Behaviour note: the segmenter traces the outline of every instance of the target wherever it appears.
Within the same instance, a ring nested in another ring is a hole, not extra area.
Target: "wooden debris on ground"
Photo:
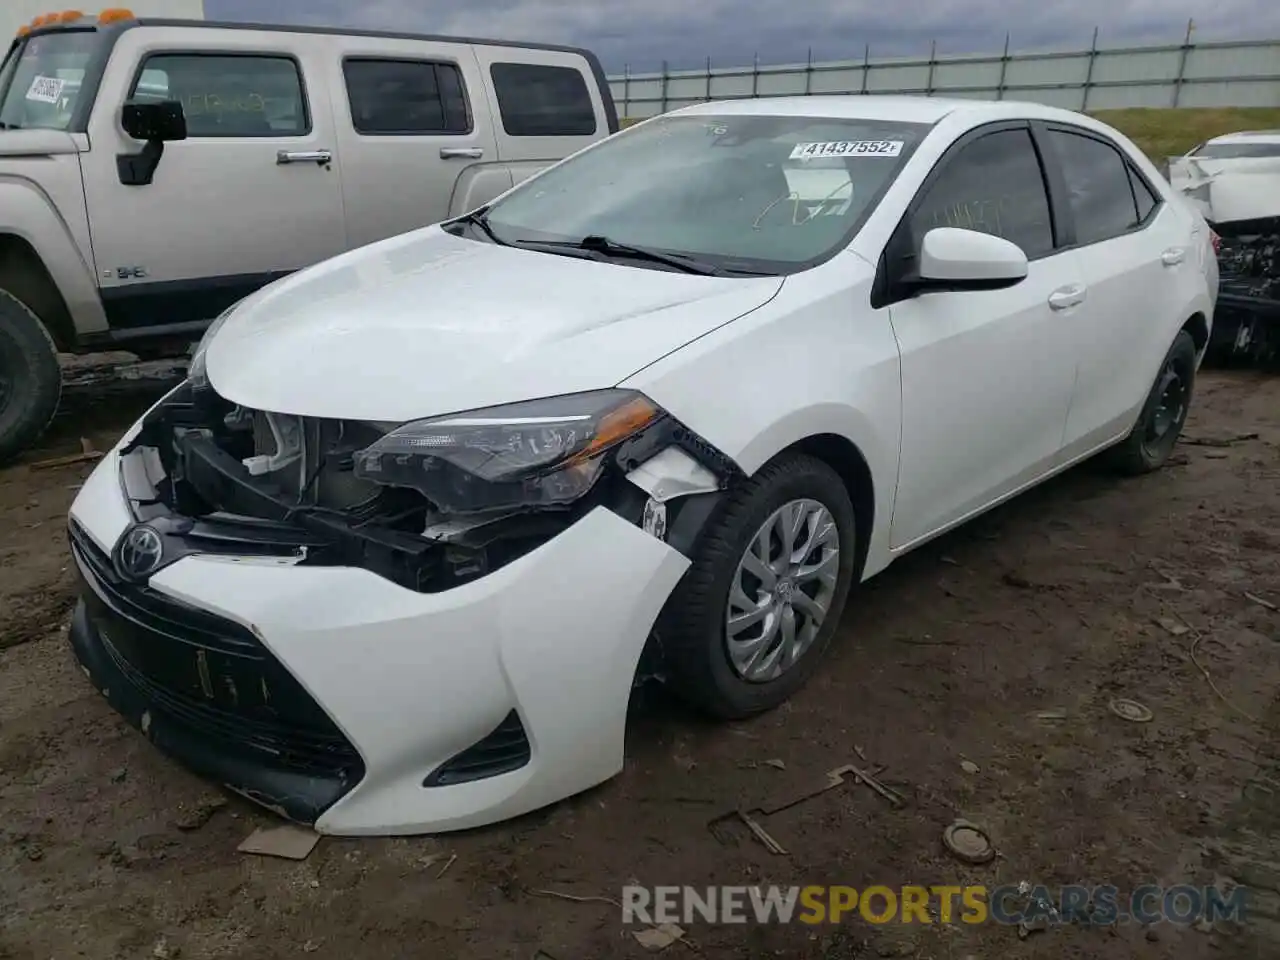
[[[36,470],[49,469],[98,460],[103,457],[104,453],[95,449],[89,438],[81,437],[81,453],[74,454],[51,458],[30,464],[30,468]]]
[[[238,851],[246,854],[268,856],[293,860],[305,860],[313,851],[319,840],[319,834],[291,824],[281,826],[256,830],[237,847]]]

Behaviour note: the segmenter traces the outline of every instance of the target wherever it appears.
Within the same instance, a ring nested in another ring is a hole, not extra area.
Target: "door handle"
[[[439,152],[440,159],[478,159],[482,158],[484,153],[483,148],[477,147],[442,147]]]
[[[332,160],[332,152],[328,150],[300,151],[282,151],[277,152],[276,159],[277,165],[283,165],[297,163],[314,163],[327,166]]]
[[[1171,267],[1182,263],[1185,258],[1185,249],[1181,248],[1169,248],[1162,253],[1161,257],[1161,261],[1164,266]]]
[[[1059,311],[1068,309],[1083,302],[1086,296],[1086,288],[1078,283],[1057,289],[1050,294],[1048,302],[1051,309]]]

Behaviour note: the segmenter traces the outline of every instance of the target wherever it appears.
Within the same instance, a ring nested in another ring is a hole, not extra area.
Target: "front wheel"
[[[1196,372],[1197,351],[1191,335],[1184,330],[1179,332],[1168,352],[1137,421],[1130,435],[1110,452],[1110,463],[1123,474],[1137,475],[1154,471],[1163,466],[1172,453],[1185,423],[1192,397]]]
[[[40,320],[21,302],[5,291],[0,290],[0,464],[12,459],[39,439],[56,412],[61,394],[61,371],[54,342]]]
[[[799,453],[775,460],[735,489],[702,538],[692,565],[669,600],[657,627],[671,688],[694,707],[720,719],[744,718],[778,706],[805,683],[817,667],[836,628],[847,599],[856,564],[855,511],[842,479],[824,462]]]

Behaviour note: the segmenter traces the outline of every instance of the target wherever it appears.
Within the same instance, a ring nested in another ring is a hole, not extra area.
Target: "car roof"
[[[798,96],[716,101],[692,105],[673,112],[683,114],[763,116],[775,115],[805,117],[897,121],[934,124],[951,115],[960,115],[975,124],[1010,119],[1034,119],[1066,122],[1102,130],[1105,126],[1082,114],[1037,103],[1014,101],[992,101],[924,96],[847,94],[827,96]]]

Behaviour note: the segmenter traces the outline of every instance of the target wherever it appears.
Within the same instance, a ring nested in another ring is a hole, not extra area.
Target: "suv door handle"
[[[478,159],[482,158],[484,153],[483,148],[477,147],[442,147],[439,152],[440,159]]]
[[[1186,252],[1184,248],[1169,248],[1162,253],[1161,257],[1161,261],[1164,266],[1169,267],[1175,266],[1183,262]]]
[[[302,151],[282,151],[277,152],[276,161],[278,165],[283,165],[297,163],[314,163],[323,165],[328,164],[332,161],[332,152],[328,150]]]
[[[1059,311],[1068,309],[1083,302],[1086,296],[1086,287],[1080,284],[1074,284],[1059,288],[1051,293],[1048,299],[1048,303],[1051,309]]]

